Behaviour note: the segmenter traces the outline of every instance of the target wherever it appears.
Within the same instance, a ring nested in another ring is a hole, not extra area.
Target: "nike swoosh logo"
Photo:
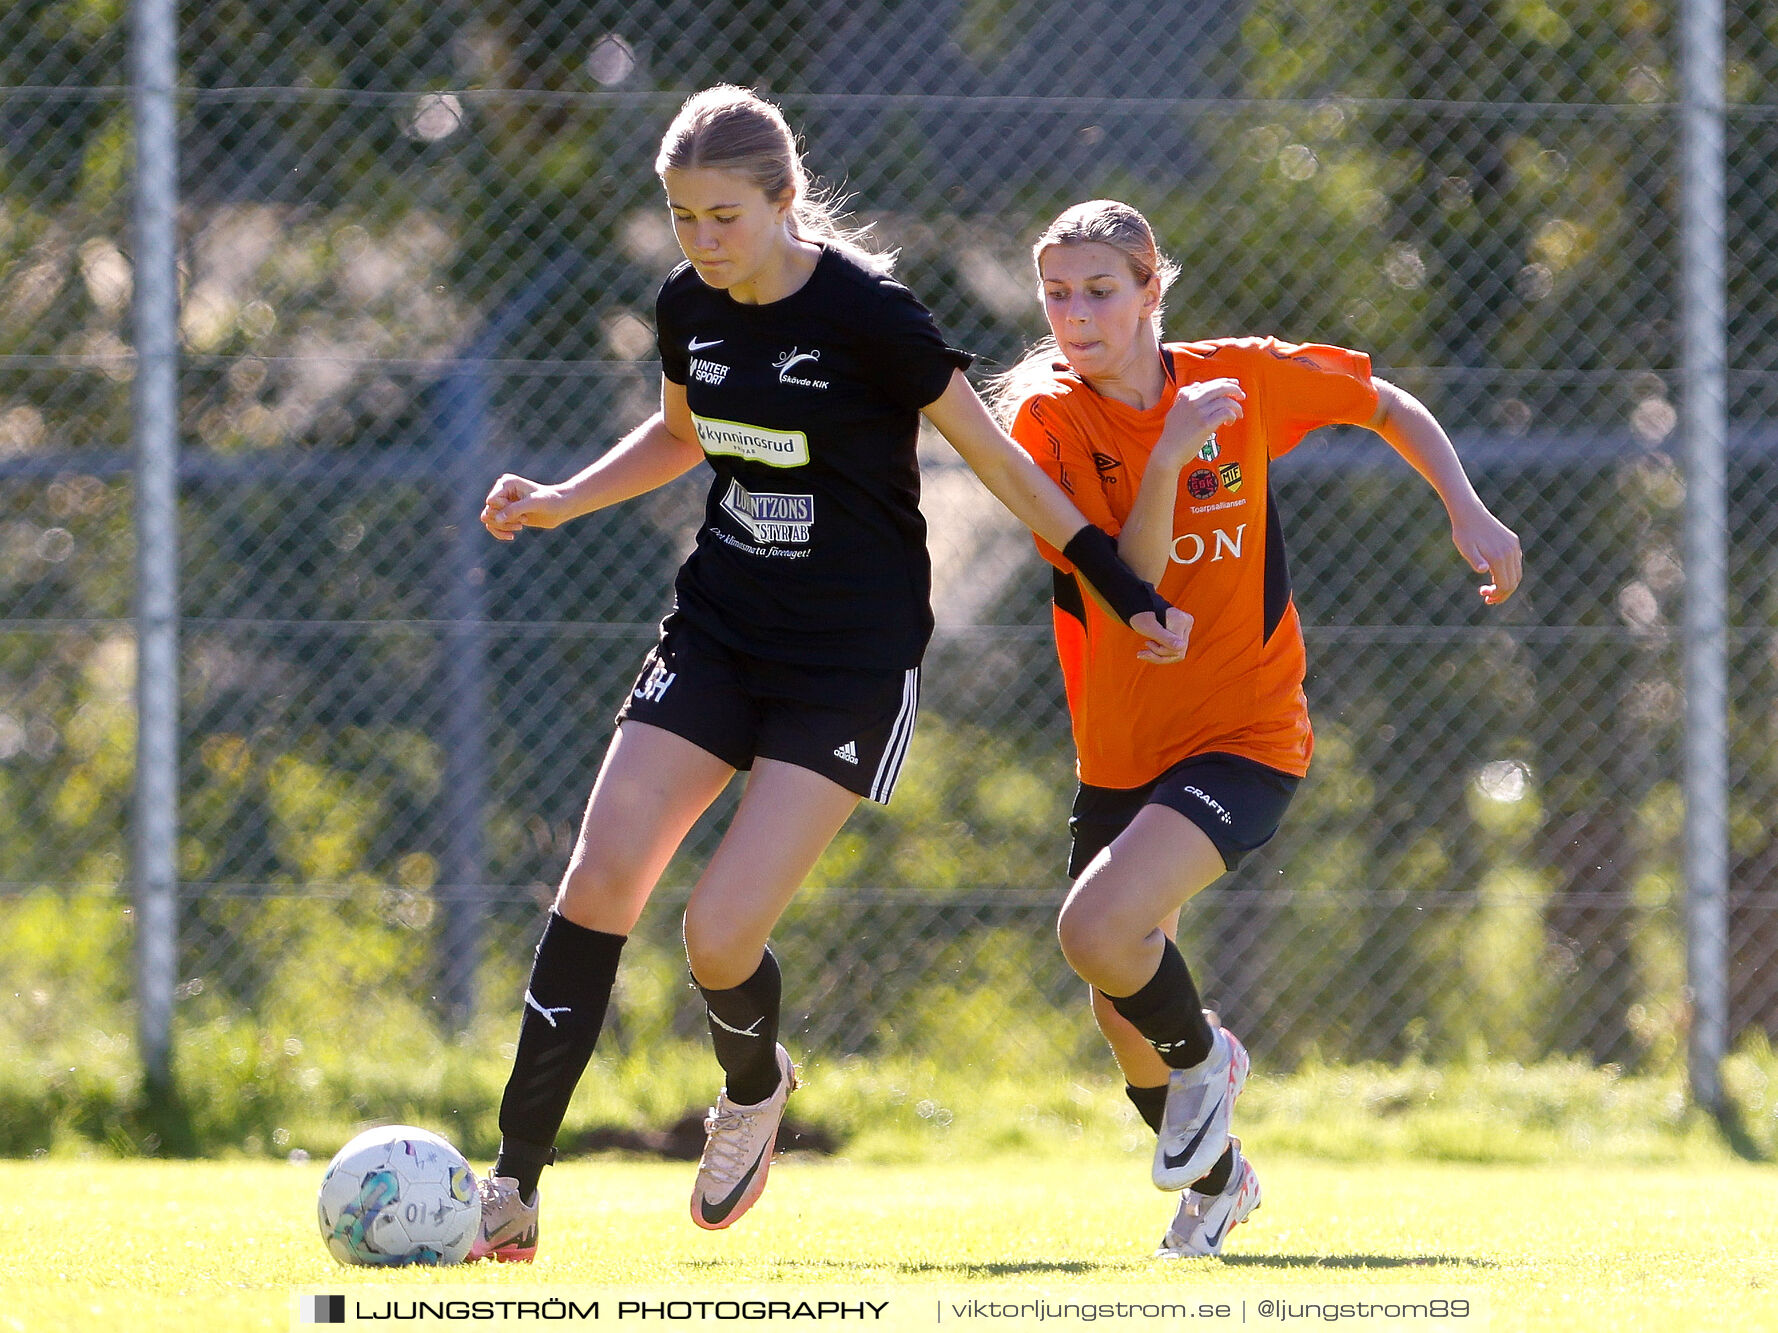
[[[1187,1145],[1184,1151],[1176,1155],[1172,1153],[1163,1153],[1164,1165],[1170,1170],[1177,1169],[1189,1160],[1207,1132],[1221,1106],[1221,1100],[1205,1119],[1199,1130]]]
[[[688,344],[688,351],[694,352],[721,344],[725,340],[719,339],[703,341],[693,338]]]
[[[1208,1247],[1213,1250],[1219,1245],[1228,1227],[1227,1220],[1222,1227],[1215,1232],[1206,1236],[1205,1242]]]
[[[712,1205],[708,1199],[700,1198],[699,1203],[700,1213],[707,1223],[717,1223],[727,1217],[746,1190],[757,1171],[772,1149],[773,1143],[768,1143],[732,1191],[723,1199]]]

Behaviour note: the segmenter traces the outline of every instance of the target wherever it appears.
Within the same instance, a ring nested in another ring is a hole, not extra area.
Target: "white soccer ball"
[[[465,1260],[480,1225],[481,1207],[474,1174],[463,1156],[446,1139],[421,1128],[397,1125],[370,1129],[348,1142],[329,1163],[317,1196],[320,1233],[332,1257],[346,1265],[454,1264]]]

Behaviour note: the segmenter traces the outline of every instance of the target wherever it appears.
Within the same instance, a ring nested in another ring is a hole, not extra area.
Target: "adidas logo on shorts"
[[[834,755],[846,762],[855,765],[859,762],[855,742],[849,741],[832,751]]]

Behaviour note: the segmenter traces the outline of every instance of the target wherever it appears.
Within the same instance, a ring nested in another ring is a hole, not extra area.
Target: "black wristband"
[[[1137,576],[1121,558],[1111,537],[1096,525],[1087,524],[1074,535],[1061,552],[1126,624],[1143,612],[1152,612],[1164,627],[1169,605],[1152,586]]]

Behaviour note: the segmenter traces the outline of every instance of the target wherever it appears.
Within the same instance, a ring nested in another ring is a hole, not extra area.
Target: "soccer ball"
[[[348,1142],[329,1163],[317,1196],[320,1233],[331,1255],[343,1264],[360,1265],[455,1264],[465,1260],[480,1226],[481,1207],[474,1174],[463,1156],[445,1138],[413,1126],[385,1126],[366,1131]]]

